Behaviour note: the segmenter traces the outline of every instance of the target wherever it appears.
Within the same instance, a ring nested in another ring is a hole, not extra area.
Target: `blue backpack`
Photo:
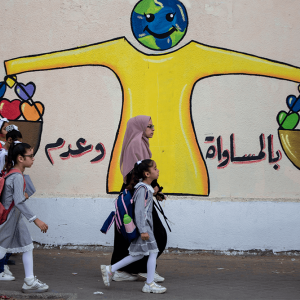
[[[116,223],[116,227],[118,231],[122,234],[124,238],[130,242],[138,237],[139,233],[133,220],[134,218],[134,208],[133,197],[130,192],[130,191],[125,189],[124,191],[120,193],[118,197],[115,201],[115,211],[112,211],[111,213],[104,223],[100,231],[105,234],[106,234],[114,222]],[[146,194],[146,200],[148,196],[148,191]]]

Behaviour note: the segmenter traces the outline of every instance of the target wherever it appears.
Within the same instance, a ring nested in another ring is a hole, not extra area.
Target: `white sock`
[[[33,267],[33,250],[26,252],[23,253],[22,257],[24,268],[25,274],[25,278],[29,279],[34,278]]]
[[[154,277],[156,266],[156,261],[158,253],[150,253],[149,256],[147,263],[147,284],[149,284],[153,282],[154,281]]]
[[[144,256],[145,255],[133,256],[130,255],[124,258],[120,261],[111,266],[111,271],[114,272],[130,264],[143,258]]]

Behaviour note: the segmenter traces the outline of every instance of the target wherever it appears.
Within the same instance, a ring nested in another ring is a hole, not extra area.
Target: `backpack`
[[[139,233],[133,220],[134,218],[134,208],[133,195],[131,195],[130,191],[125,189],[123,192],[121,192],[115,201],[115,211],[112,211],[104,223],[100,231],[105,234],[106,234],[114,222],[116,223],[116,227],[118,231],[122,234],[124,238],[130,242],[138,237]],[[149,198],[148,197],[148,190],[145,195],[145,199]],[[134,191],[136,192],[140,187]]]
[[[5,209],[2,203],[0,201],[0,225],[4,223],[7,219],[9,213],[12,209],[14,205],[14,201],[12,201],[12,202],[8,209]],[[7,177],[13,173],[21,173],[23,176],[22,172],[16,169],[12,169],[5,175],[1,177],[0,178],[0,196],[1,194],[2,193],[6,177]],[[26,185],[24,179],[24,190]]]

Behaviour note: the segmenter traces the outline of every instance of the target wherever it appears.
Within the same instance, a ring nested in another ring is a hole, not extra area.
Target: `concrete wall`
[[[121,186],[121,178],[117,166],[126,120],[137,114],[150,114],[156,127],[155,135],[150,145],[161,172],[161,182],[169,196],[165,204],[165,213],[175,224],[169,237],[168,246],[189,249],[228,250],[271,249],[275,251],[300,250],[297,234],[300,224],[298,216],[300,175],[296,159],[286,157],[292,152],[297,157],[297,147],[283,148],[278,137],[277,115],[281,111],[289,112],[286,102],[287,95],[299,96],[300,70],[291,66],[300,67],[299,15],[300,5],[298,1],[267,0],[263,1],[225,0],[183,0],[189,19],[187,33],[177,45],[164,51],[154,51],[140,44],[131,33],[130,15],[137,1],[96,0],[32,1],[10,0],[2,3],[0,56],[3,61],[100,43],[125,36],[132,48],[113,49],[110,63],[91,56],[94,65],[65,68],[58,64],[53,68],[41,66],[36,59],[22,71],[12,64],[0,69],[0,78],[8,74],[17,74],[18,83],[33,82],[37,88],[31,100],[42,103],[44,110],[42,118],[36,120],[25,114],[12,122],[31,132],[28,121],[34,122],[35,126],[42,126],[40,143],[33,167],[28,171],[38,191],[28,203],[41,219],[49,224],[49,233],[42,235],[34,225],[30,226],[34,240],[47,244],[64,244],[113,245],[112,231],[106,237],[99,231],[103,222],[113,207],[114,192]],[[193,41],[215,47],[206,49],[207,53],[183,55],[178,63],[169,62],[156,77],[154,67],[148,70],[126,53],[145,53],[149,59],[177,57]],[[93,145],[93,149],[87,149],[80,155],[62,159],[61,154],[67,152],[69,143],[73,150],[79,138],[85,138],[86,146]],[[4,98],[11,101],[19,98],[13,89],[7,88]],[[231,144],[237,157],[249,156],[239,162],[233,160]],[[90,161],[102,153],[104,157],[95,164]],[[124,72],[114,62],[123,63],[127,66]],[[218,159],[218,137],[223,147]],[[131,98],[134,107],[126,109],[126,104]],[[215,59],[215,70],[207,64]],[[133,76],[138,68],[143,76]],[[95,148],[100,142],[102,146],[100,153]],[[80,57],[86,48],[78,48]],[[296,137],[295,145],[300,146],[300,139]],[[50,148],[51,159],[45,154]],[[157,91],[151,87],[157,81]],[[249,154],[258,156],[251,161]],[[182,94],[177,88],[182,84]],[[291,135],[298,135],[294,129]],[[208,137],[215,137],[210,143]],[[167,101],[163,96],[168,92]],[[192,91],[190,95],[184,87]],[[296,128],[296,121],[291,126]]]

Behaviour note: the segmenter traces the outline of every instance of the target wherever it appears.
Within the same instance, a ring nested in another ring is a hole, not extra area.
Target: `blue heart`
[[[286,100],[287,104],[287,106],[288,106],[290,110],[293,110],[291,111],[298,113],[296,112],[300,111],[300,98],[297,98],[297,97],[293,95],[289,95]]]
[[[4,95],[6,91],[6,86],[5,82],[0,82],[0,97],[1,99]]]
[[[20,98],[25,101],[26,101],[31,98],[34,94],[36,89],[35,84],[32,82],[30,82],[26,85],[25,85],[22,83],[18,83],[15,88],[15,92],[18,96]]]

